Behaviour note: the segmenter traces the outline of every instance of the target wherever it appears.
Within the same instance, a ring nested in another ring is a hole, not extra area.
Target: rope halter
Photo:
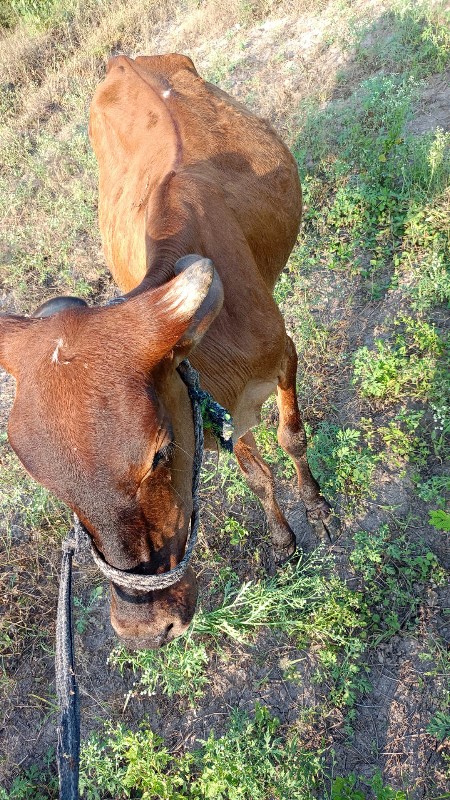
[[[161,574],[155,575],[147,575],[128,570],[122,570],[108,564],[93,542],[88,533],[76,515],[74,519],[74,528],[75,538],[79,542],[84,538],[88,537],[93,560],[102,574],[114,584],[122,588],[147,592],[165,589],[181,580],[189,564],[198,537],[199,519],[199,483],[204,444],[204,428],[210,430],[222,448],[230,452],[233,450],[232,439],[233,427],[231,415],[211,397],[211,395],[200,388],[198,373],[190,364],[185,358],[176,369],[187,388],[192,407],[195,443],[193,465],[192,490],[192,499],[193,505],[190,523],[190,529],[183,558],[175,567]]]

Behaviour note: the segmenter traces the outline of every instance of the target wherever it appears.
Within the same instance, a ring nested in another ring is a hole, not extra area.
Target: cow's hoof
[[[313,507],[307,509],[307,518],[309,523],[313,529],[318,539],[328,544],[334,541],[338,527],[337,518],[334,514],[330,506],[324,498],[321,498],[319,502]]]
[[[273,551],[274,561],[276,566],[280,566],[287,562],[294,554],[296,552],[297,548],[295,537],[293,535],[293,540],[286,546],[280,547],[273,544]]]

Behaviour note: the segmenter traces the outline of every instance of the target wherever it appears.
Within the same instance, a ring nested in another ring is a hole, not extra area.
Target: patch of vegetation
[[[61,20],[62,16],[69,13],[75,9],[77,5],[76,0],[44,0],[3,0],[0,16],[0,27],[11,28],[20,22],[30,29],[30,32],[48,27]]]
[[[353,44],[356,48],[356,56],[365,69],[379,70],[382,66],[385,71],[396,72],[400,69],[418,78],[422,78],[442,71],[449,62],[450,41],[448,8],[444,2],[437,3],[432,13],[429,3],[413,0],[399,0],[392,9],[384,13],[369,25],[362,25],[356,30]],[[387,35],[380,35],[385,30]]]
[[[437,712],[427,726],[427,731],[439,741],[441,742],[446,739],[450,739],[450,714],[443,712]]]
[[[70,519],[68,510],[57,498],[37,483],[27,474],[6,442],[6,434],[0,434],[1,455],[0,486],[0,512],[2,516],[2,529],[0,535],[3,544],[7,550],[11,544],[11,538],[14,533],[13,528],[22,533],[30,532],[38,529],[42,529],[52,533],[57,537],[61,537]]]
[[[80,797],[84,800],[94,800],[139,798],[147,800],[248,800],[314,800],[319,794],[335,800],[365,800],[366,795],[356,789],[357,784],[370,787],[376,800],[407,800],[407,794],[393,790],[384,784],[379,772],[370,779],[364,778],[357,779],[355,775],[330,777],[326,770],[322,751],[312,751],[304,746],[296,733],[283,731],[277,718],[270,715],[265,707],[256,704],[253,716],[238,710],[232,711],[226,733],[219,737],[212,731],[197,750],[173,757],[161,738],[152,731],[146,720],[135,732],[121,724],[106,723],[101,733],[91,735],[81,750],[80,781]],[[38,771],[34,766],[14,781],[9,794],[0,787],[0,800],[52,800],[58,796],[54,777],[51,773]]]
[[[429,453],[429,448],[421,433],[424,411],[401,411],[386,426],[382,426],[377,430],[387,449],[385,460],[394,467],[401,467],[404,462],[411,463],[421,467],[425,464]]]
[[[0,213],[7,215],[19,213],[19,208],[26,204],[29,211],[4,233],[5,255],[0,275],[5,289],[13,291],[17,302],[25,303],[29,312],[45,294],[61,292],[88,296],[92,290],[81,269],[76,267],[80,257],[76,252],[80,241],[93,226],[95,190],[93,184],[87,185],[86,174],[96,175],[96,166],[85,129],[74,128],[67,143],[55,143],[54,138],[42,133],[34,142],[26,139],[20,142],[20,149],[3,147],[5,160],[0,181]],[[47,174],[51,163],[53,179]]]
[[[257,633],[265,626],[289,636],[303,649],[315,642],[318,655],[320,677],[325,675],[335,687],[332,698],[341,705],[351,704],[357,695],[360,670],[355,665],[364,648],[361,644],[358,631],[365,627],[365,601],[360,594],[352,592],[342,581],[330,574],[332,560],[323,552],[317,551],[314,555],[300,560],[297,565],[288,565],[273,578],[239,584],[234,574],[228,575],[223,586],[223,600],[213,611],[198,610],[187,636],[175,641],[160,651],[148,651],[129,653],[122,647],[116,648],[109,659],[122,670],[126,666],[139,673],[139,678],[130,696],[157,691],[157,686],[169,696],[177,693],[192,703],[204,690],[207,681],[205,674],[208,659],[206,647],[208,641],[220,650],[226,638],[242,643],[254,643]]]
[[[175,694],[193,704],[203,692],[208,682],[206,669],[212,644],[220,656],[226,638],[248,644],[256,643],[256,635],[264,625],[287,636],[301,649],[313,647],[316,659],[315,681],[328,683],[328,701],[335,706],[346,708],[348,721],[353,718],[351,709],[359,696],[370,689],[367,674],[368,670],[362,658],[367,650],[406,627],[413,626],[421,595],[418,589],[432,579],[436,582],[444,579],[444,574],[434,554],[419,544],[410,541],[406,533],[394,536],[385,524],[375,533],[360,532],[355,535],[355,545],[350,561],[363,582],[358,590],[351,589],[332,573],[332,558],[320,551],[294,565],[288,565],[273,579],[247,582],[240,586],[235,574],[224,575],[222,603],[211,611],[199,609],[187,635],[175,641],[162,650],[130,653],[120,646],[113,651],[110,661],[122,670],[129,666],[138,677],[128,699],[159,690],[171,697]]]
[[[429,521],[432,526],[441,531],[450,532],[450,514],[441,509],[436,510],[429,511]]]
[[[318,482],[326,498],[335,502],[339,494],[344,496],[351,508],[360,505],[362,501],[374,495],[372,480],[375,468],[379,460],[379,456],[373,450],[370,442],[365,443],[361,431],[353,428],[342,428],[327,421],[319,425],[310,442],[308,449],[308,460],[312,473]]]
[[[440,130],[419,137],[406,133],[405,127],[412,114],[412,102],[418,88],[411,76],[384,76],[371,77],[345,104],[332,104],[325,110],[310,110],[306,118],[297,150],[305,193],[305,214],[300,256],[303,268],[316,269],[319,263],[331,269],[361,276],[372,299],[381,300],[388,289],[399,285],[399,268],[407,265],[409,271],[408,292],[425,305],[443,301],[447,298],[448,244],[445,219],[448,202],[446,192],[450,169],[450,135]],[[437,230],[432,240],[433,258],[430,262],[431,216]],[[430,275],[434,272],[438,277],[438,285],[432,286]],[[425,237],[428,247],[422,244]]]
[[[364,778],[358,778],[353,774],[343,777],[338,777],[334,779],[331,788],[331,796],[330,800],[367,800],[367,796],[366,791],[358,787],[365,786],[372,790],[375,800],[408,800],[408,796],[405,792],[395,790],[385,785],[380,772],[376,772],[374,776],[370,779]]]
[[[25,472],[5,441],[6,435],[2,433],[0,444],[0,601],[0,698],[2,706],[15,685],[15,670],[18,661],[31,646],[38,654],[47,651],[53,631],[53,620],[48,616],[54,614],[51,603],[57,592],[57,588],[52,581],[52,570],[49,566],[51,548],[56,549],[69,525],[69,515],[67,509],[53,496],[42,487],[36,484]]]
[[[35,765],[24,771],[17,777],[13,781],[9,791],[0,786],[0,800],[52,800],[58,798],[58,780],[54,773],[50,768],[50,761],[54,759],[54,752],[52,749],[47,755],[46,763],[40,768]]]
[[[407,397],[424,400],[433,398],[436,381],[436,374],[438,369],[447,367],[445,355],[446,341],[440,337],[434,326],[424,321],[404,316],[396,320],[396,326],[401,329],[396,335],[392,343],[376,338],[375,349],[371,350],[367,347],[358,348],[354,357],[354,381],[363,396],[387,403],[394,403]]]
[[[296,473],[294,464],[291,459],[278,444],[276,428],[264,421],[254,432],[256,442],[259,450],[263,458],[280,477],[281,479],[288,480],[295,476]],[[273,409],[273,401],[268,401],[262,411],[263,419],[269,404]]]
[[[192,628],[188,636],[177,639],[160,651],[154,650],[145,650],[131,653],[121,646],[115,648],[110,654],[109,663],[117,666],[122,674],[125,668],[131,668],[134,673],[139,673],[139,678],[132,690],[128,693],[126,703],[133,697],[156,694],[158,688],[170,698],[175,695],[185,699],[193,707],[197,699],[202,696],[208,681],[206,674],[209,659],[204,643],[192,638]]]
[[[75,628],[79,634],[83,634],[89,625],[89,619],[92,612],[98,603],[104,596],[104,588],[101,584],[90,591],[87,601],[85,602],[79,597],[73,597],[73,602],[75,623]]]
[[[212,473],[211,478],[216,477],[219,481],[220,487],[229,503],[234,503],[237,499],[252,498],[253,495],[238,465],[234,456],[221,450],[219,468]]]
[[[432,579],[437,583],[445,581],[445,572],[440,566],[436,555],[424,546],[411,540],[407,532],[394,535],[387,524],[383,524],[376,532],[358,531],[354,536],[354,548],[350,556],[351,563],[364,582],[364,591],[370,599],[370,619],[372,634],[377,641],[388,638],[400,630],[414,624],[416,612],[421,602],[421,593],[418,589]]]
[[[450,476],[445,475],[441,476],[436,475],[424,481],[417,483],[417,493],[420,498],[426,502],[432,502],[438,505],[439,508],[444,508],[450,498]]]
[[[336,100],[319,92],[304,102],[302,120],[282,77],[298,70],[292,89],[304,80],[295,60],[280,48],[271,110],[295,144],[304,189],[305,215],[299,242],[274,291],[299,352],[299,396],[311,428],[309,459],[328,499],[343,498],[350,513],[363,511],[375,493],[377,476],[383,471],[413,478],[419,498],[428,504],[424,518],[436,526],[436,541],[448,527],[448,482],[442,466],[450,454],[450,363],[445,314],[450,303],[450,262],[448,242],[450,135],[439,128],[419,136],[412,130],[425,79],[449,64],[448,24],[444,4],[389,0],[386,10],[367,13],[349,2],[317,6],[317,64],[328,47],[349,44],[366,79],[354,91],[355,59],[336,76]],[[307,13],[304,5],[238,0],[223,10],[218,1],[183,5],[183,30],[177,28],[177,9],[169,4],[171,33],[164,39],[165,7],[103,0],[8,0],[0,7],[0,26],[17,27],[12,40],[19,54],[5,66],[0,88],[1,138],[0,211],[4,219],[1,276],[7,304],[28,312],[47,295],[66,292],[98,296],[104,283],[95,218],[96,167],[87,139],[86,108],[110,51],[148,50],[150,22],[159,14],[158,43],[183,42],[204,74],[217,81],[260,111],[273,87],[261,81],[253,38],[269,46],[263,53],[274,60],[269,26],[281,24],[280,11]],[[355,702],[368,688],[368,657],[381,641],[402,631],[413,637],[421,598],[441,580],[440,566],[430,548],[412,542],[406,530],[383,525],[384,510],[371,504],[381,523],[377,531],[356,533],[351,558],[354,574],[349,584],[337,576],[334,562],[319,553],[269,579],[241,580],[227,568],[220,571],[187,636],[158,652],[130,654],[116,649],[111,660],[122,670],[132,668],[137,675],[131,696],[154,694],[196,707],[232,639],[236,659],[242,644],[258,658],[258,635],[265,626],[283,646],[287,641],[293,665],[308,652],[321,710],[311,727],[333,737],[326,718],[341,718],[349,735],[358,709]],[[128,797],[243,797],[351,800],[404,800],[406,793],[385,786],[379,774],[368,778],[325,772],[323,752],[305,746],[298,734],[283,729],[262,709],[254,716],[236,715],[223,737],[213,734],[195,753],[171,752],[146,726],[135,733],[113,723],[86,744],[82,779],[85,798]],[[0,510],[5,521],[2,531],[2,622],[0,644],[5,692],[13,680],[11,666],[30,641],[38,645],[50,625],[37,614],[52,613],[56,569],[47,556],[70,521],[64,509],[26,478],[5,449]],[[233,505],[231,513],[218,513],[215,522],[235,548],[245,544],[249,534],[241,521],[252,496],[234,460],[224,457],[218,469],[203,472],[203,492]],[[36,800],[58,796],[54,777],[32,768],[1,795],[15,800]],[[275,430],[261,427],[255,434],[264,456],[284,479],[293,476],[293,465],[277,446]],[[212,30],[212,51],[189,35],[189,13],[215,22],[223,47]],[[438,701],[427,731],[440,742],[448,733],[448,697]],[[346,351],[361,317],[365,335],[375,345],[356,354],[354,385],[350,384],[351,353]],[[97,600],[96,589],[76,608],[76,625],[83,631]],[[352,420],[352,404],[370,403],[372,423]],[[251,25],[276,10],[267,27]],[[309,69],[308,52],[302,49],[301,70]],[[442,682],[449,666],[435,666]],[[342,394],[352,399],[342,416]],[[246,88],[240,86],[241,75],[248,69]],[[390,302],[401,311],[393,321]],[[225,16],[221,31],[214,14]],[[445,693],[436,678],[436,693]],[[284,679],[295,680],[294,668]]]
[[[274,291],[274,296],[284,317],[287,329],[294,341],[298,356],[299,366],[297,381],[297,389],[300,406],[303,412],[314,410],[314,415],[323,416],[323,405],[321,401],[326,390],[326,382],[324,378],[328,365],[335,363],[341,358],[339,337],[330,325],[325,325],[314,312],[318,299],[316,286],[310,284],[305,272],[304,250],[300,242],[293,250],[286,268],[280,276]],[[317,369],[319,363],[321,370]]]

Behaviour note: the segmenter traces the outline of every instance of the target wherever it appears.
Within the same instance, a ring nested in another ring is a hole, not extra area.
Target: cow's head
[[[197,343],[222,306],[222,285],[210,261],[191,255],[177,262],[174,279],[161,287],[138,294],[117,305],[90,308],[77,299],[52,300],[37,310],[35,317],[0,315],[0,364],[16,378],[16,395],[8,426],[10,443],[28,472],[74,510],[91,535],[96,546],[108,564],[119,569],[152,574],[164,573],[178,564],[183,555],[192,505],[192,475],[194,444],[192,410],[186,387],[176,371],[177,364]],[[181,581],[164,590],[144,593],[111,585],[111,621],[118,635],[131,647],[157,647],[185,630],[193,616],[197,593],[195,576],[189,567]]]

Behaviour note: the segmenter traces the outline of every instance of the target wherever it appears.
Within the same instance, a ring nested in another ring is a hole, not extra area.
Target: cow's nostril
[[[170,632],[174,627],[174,623],[170,623],[166,628],[164,636],[164,640],[167,641]]]

